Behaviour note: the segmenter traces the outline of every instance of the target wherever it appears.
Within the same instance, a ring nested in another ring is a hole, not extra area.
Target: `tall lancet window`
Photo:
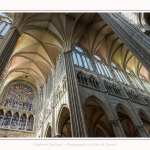
[[[140,73],[139,77],[143,83],[145,87],[146,87],[149,92],[150,90],[150,84],[148,80],[141,74]]]
[[[133,82],[134,86],[142,90],[144,90],[140,82],[137,78],[135,74],[129,69],[126,69],[126,71],[128,74],[131,81]]]
[[[118,80],[119,81],[125,84],[130,85],[130,84],[125,76],[123,72],[119,66],[113,62],[111,64],[114,70],[114,73]]]
[[[87,56],[85,52],[78,46],[74,46],[74,49],[72,53],[73,60],[74,64],[83,68],[93,71],[93,68],[90,60]]]
[[[100,57],[96,55],[94,55],[94,61],[97,69],[99,73],[99,74],[109,77],[109,78],[113,78],[108,67]]]
[[[6,32],[7,33],[11,26],[12,20],[11,19],[7,14],[3,13],[0,12],[0,36],[5,36]]]
[[[34,95],[34,93],[32,89],[32,88],[24,84],[16,83],[18,84],[15,84],[10,88],[8,93],[6,97],[6,102],[5,100],[4,106],[10,107],[23,110],[28,111],[32,111],[32,107]]]

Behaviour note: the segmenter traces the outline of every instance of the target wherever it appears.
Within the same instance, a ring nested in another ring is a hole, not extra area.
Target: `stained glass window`
[[[18,113],[15,113],[12,118],[11,124],[11,128],[15,129],[18,128],[19,117]]]
[[[3,114],[3,110],[0,110],[0,127],[2,125],[4,113]]]
[[[31,111],[32,109],[32,105],[34,96],[34,92],[33,92],[32,88],[24,84],[16,83],[18,84],[14,84],[10,89],[7,96],[6,95],[6,100],[4,104],[4,106],[10,107],[18,109],[26,110],[27,111]]]
[[[10,124],[12,115],[11,116],[11,112],[10,111],[6,113],[3,120],[2,125],[2,127],[8,128]]]
[[[25,130],[26,122],[26,115],[25,114],[21,116],[18,129],[23,130]]]

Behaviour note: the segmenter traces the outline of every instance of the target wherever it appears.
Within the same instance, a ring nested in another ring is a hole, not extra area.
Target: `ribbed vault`
[[[84,13],[78,20],[75,27],[73,36],[72,40],[73,42],[71,43],[81,46],[91,57],[95,54],[96,54],[106,61],[105,62],[109,64],[110,65],[112,61],[116,63],[125,71],[126,69],[127,68],[134,72],[134,74],[139,76],[139,73],[149,80],[149,73],[145,68],[131,52],[122,42],[119,38],[111,29],[101,17],[96,13]]]
[[[101,17],[98,13],[24,13],[21,26],[20,25],[19,29],[21,36],[18,41],[13,53],[11,57],[11,62],[8,71],[6,84],[11,81],[15,79],[24,78],[41,86],[47,82],[49,72],[55,70],[56,62],[59,51],[63,51],[70,50],[73,45],[79,45],[88,53],[91,59],[94,54],[98,55],[106,61],[109,65],[112,61],[116,63],[124,70],[127,68],[131,69],[137,76],[140,72],[145,78],[149,79],[149,73],[142,65],[133,55],[130,51],[122,42]],[[16,25],[17,21],[20,14],[15,12],[13,15],[13,24]]]

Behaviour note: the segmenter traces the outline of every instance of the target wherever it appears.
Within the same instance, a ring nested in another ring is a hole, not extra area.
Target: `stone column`
[[[30,121],[29,128],[30,131],[33,131],[33,125],[34,119],[32,115],[28,116],[30,117]]]
[[[54,107],[56,100],[55,92],[56,94],[55,89],[56,91],[55,87],[56,89],[55,81],[55,77],[56,75],[54,71],[52,75],[53,77],[52,76],[53,80],[53,88],[52,92],[53,90],[52,95],[52,105],[51,103],[52,107],[52,118],[51,122],[52,120],[51,133],[51,137],[53,137],[56,133],[56,123],[55,125],[56,122],[55,109],[54,110],[55,106]]]
[[[149,133],[148,132],[143,124],[139,125],[135,125],[135,130],[137,130],[141,138],[142,137],[150,137]]]
[[[31,131],[35,131],[35,129],[36,117],[37,116],[33,115],[34,120],[33,125],[33,130]]]
[[[79,92],[76,78],[74,66],[72,56],[72,51],[66,51],[68,52],[64,52],[64,56],[66,71],[67,84],[68,96],[69,107],[70,115],[71,126],[72,132],[72,136],[75,137],[87,137],[86,125],[85,121],[85,117],[84,115],[82,106],[81,101],[79,94]]]
[[[10,123],[8,127],[9,128],[11,128],[11,124],[13,117],[14,113],[15,112],[11,111],[12,117],[11,115]]]
[[[27,126],[28,118],[29,117],[27,113],[26,115],[26,119],[25,128],[24,130],[26,131],[27,130]]]
[[[5,67],[7,64],[10,58],[10,56],[11,56],[15,46],[19,38],[20,34],[16,27],[11,27],[10,29],[4,38],[3,41],[0,46],[0,76],[1,76],[5,68]]]
[[[26,15],[26,13],[16,13],[15,18],[14,16],[14,21],[12,26],[3,38],[4,39],[0,39],[0,93],[3,89],[3,84],[5,80],[7,72],[10,62],[10,58],[12,54],[18,40],[20,36],[20,32],[19,32],[23,26],[22,27],[22,23]]]
[[[6,110],[3,110],[3,115],[4,113],[1,126],[3,125],[4,118],[7,112]]]
[[[116,137],[126,137],[126,136],[120,122],[117,118],[116,120],[110,120],[110,122],[113,128],[114,133]]]
[[[150,54],[150,50],[149,52],[150,46],[150,37],[146,35],[139,29],[135,26],[130,23],[126,20],[118,13],[99,13],[99,14],[102,18],[118,36],[122,41],[135,56],[145,67],[149,72],[150,70],[150,60],[149,62]]]
[[[20,125],[20,123],[21,113],[19,113],[18,124],[17,129],[19,129]]]

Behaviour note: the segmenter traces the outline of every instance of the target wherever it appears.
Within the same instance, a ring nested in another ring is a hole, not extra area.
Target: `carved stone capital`
[[[113,119],[115,120],[110,120],[110,123],[116,127],[119,126],[119,120],[117,119]]]
[[[135,125],[134,128],[136,130],[141,130],[139,131],[144,132],[145,131],[144,126],[143,124],[139,125]]]

